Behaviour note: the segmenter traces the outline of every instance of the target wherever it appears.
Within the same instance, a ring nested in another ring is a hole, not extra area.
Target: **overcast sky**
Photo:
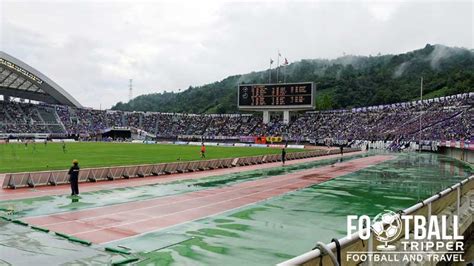
[[[259,2],[243,1],[171,1],[167,2],[149,1],[1,1],[0,49],[34,67],[56,82],[74,96],[83,106],[108,108],[119,101],[128,101],[128,79],[133,78],[134,96],[155,92],[184,90],[191,85],[196,86],[220,80],[228,76],[267,69],[270,57],[276,61],[277,50],[291,62],[311,58],[336,58],[344,53],[357,55],[396,54],[424,47],[426,43],[473,48],[474,5],[472,1],[421,1],[415,2],[373,1],[365,2],[347,1],[263,1]]]

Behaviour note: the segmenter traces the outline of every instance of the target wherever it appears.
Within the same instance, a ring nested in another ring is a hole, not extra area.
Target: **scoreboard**
[[[242,109],[251,109],[255,110],[264,109],[313,109],[314,103],[314,97],[313,82],[307,82],[305,83],[268,84],[247,84],[239,85],[238,92],[238,106]]]

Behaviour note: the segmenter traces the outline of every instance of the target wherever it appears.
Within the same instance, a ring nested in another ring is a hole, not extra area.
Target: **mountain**
[[[424,98],[429,98],[474,91],[474,51],[462,48],[426,44],[425,48],[397,55],[359,56],[348,55],[333,60],[317,59],[305,59],[280,68],[280,79],[292,82],[313,81],[316,85],[316,108],[320,110],[386,104],[416,99],[419,97],[420,77],[424,78]],[[200,113],[238,113],[237,103],[237,85],[244,83],[267,83],[269,72],[267,70],[241,75],[230,76],[221,81],[197,87],[191,87],[180,93],[170,92],[158,93],[138,96],[127,103],[120,102],[113,106],[112,110]],[[272,76],[277,76],[274,68]]]

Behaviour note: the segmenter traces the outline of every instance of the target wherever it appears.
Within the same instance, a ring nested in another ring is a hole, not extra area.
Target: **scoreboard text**
[[[313,108],[313,83],[298,83],[290,84],[263,84],[239,85],[238,98],[238,102],[239,108],[256,109],[274,109],[297,108]]]

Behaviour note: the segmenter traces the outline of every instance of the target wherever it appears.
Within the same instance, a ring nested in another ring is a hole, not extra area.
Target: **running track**
[[[81,183],[79,184],[81,193],[84,192],[113,189],[116,188],[133,187],[154,184],[166,183],[178,180],[194,179],[198,178],[222,175],[239,172],[270,168],[274,167],[281,166],[280,162],[269,163],[258,165],[246,166],[221,169],[210,170],[199,172],[186,173],[167,175],[154,176],[143,178],[121,179],[110,181],[105,181]],[[70,194],[70,184],[65,185],[51,186],[43,186],[32,189],[30,188],[6,189],[0,189],[0,201],[38,197],[55,195]],[[341,157],[337,154],[296,160],[287,161],[286,164],[291,165],[301,163]],[[360,151],[356,152],[345,153],[344,156],[351,156],[365,153]],[[0,184],[4,183],[2,177],[0,177]]]
[[[26,218],[25,221],[31,224],[47,228],[53,231],[64,233],[99,244],[110,242],[146,233],[224,212],[251,204],[292,191],[323,182],[335,177],[348,174],[367,167],[393,158],[393,156],[381,156],[368,157],[339,163],[334,166],[327,166],[284,175],[266,178],[240,183],[230,186],[152,199],[64,213]]]

